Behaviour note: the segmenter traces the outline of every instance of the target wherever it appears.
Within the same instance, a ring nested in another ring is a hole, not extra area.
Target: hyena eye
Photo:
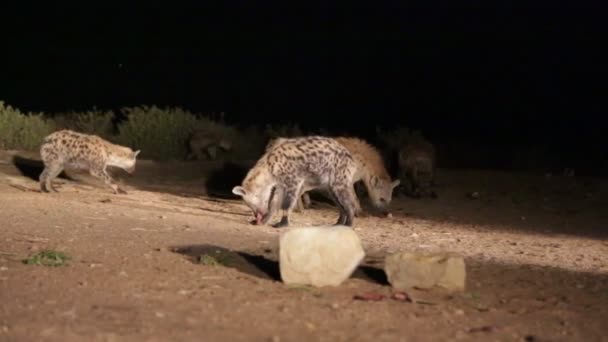
[[[382,203],[386,203],[386,199],[384,198],[380,198],[380,200]]]

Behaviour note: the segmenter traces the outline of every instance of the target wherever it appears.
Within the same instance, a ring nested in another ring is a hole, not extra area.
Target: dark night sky
[[[15,11],[4,20],[4,24],[13,28],[4,30],[0,92],[0,99],[24,110],[58,111],[68,109],[109,108],[145,104],[179,106],[198,112],[226,111],[231,122],[297,121],[308,127],[325,126],[362,132],[380,125],[402,124],[421,129],[434,140],[467,139],[477,142],[504,143],[560,141],[565,145],[565,136],[594,144],[604,140],[607,60],[605,51],[608,29],[606,10],[597,3],[576,2],[578,7],[558,7],[558,2],[534,2],[537,8],[517,8],[506,2],[485,2],[484,7],[431,6],[431,2],[366,2],[367,7],[310,6],[281,5],[261,6],[259,2],[232,2],[226,7],[156,6],[95,9],[70,7]]]

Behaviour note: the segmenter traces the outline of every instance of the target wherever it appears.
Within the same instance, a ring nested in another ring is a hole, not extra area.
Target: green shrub
[[[83,133],[96,135],[109,140],[114,134],[113,121],[116,115],[111,111],[100,111],[93,107],[93,110],[85,112],[71,112],[56,114],[54,117],[55,124],[58,129],[68,129]]]
[[[25,114],[16,109],[4,104],[4,102],[0,101],[0,148],[5,149],[10,149],[33,150],[37,149],[45,136],[55,130],[55,126],[52,120],[45,118],[42,113],[29,113]]]
[[[154,106],[142,106],[138,107],[129,107],[121,109],[128,119],[119,125],[116,140],[117,143],[136,149],[141,149],[141,158],[145,159],[166,160],[177,160],[186,159],[188,152],[187,143],[189,138],[198,125],[196,117],[188,111],[178,108],[168,108],[164,109]]]

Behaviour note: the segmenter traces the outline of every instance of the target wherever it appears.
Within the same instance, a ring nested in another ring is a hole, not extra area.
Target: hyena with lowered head
[[[365,187],[372,204],[377,209],[383,214],[387,214],[389,205],[392,200],[393,191],[400,183],[399,179],[393,181],[386,168],[383,158],[377,148],[376,148],[364,140],[354,137],[336,137],[334,139],[347,148],[353,157],[356,165],[356,170],[352,185],[354,188],[354,183],[361,181]],[[306,193],[301,198],[302,204],[298,204],[301,208],[310,205],[310,199]],[[355,216],[362,216],[363,211],[357,199]]]
[[[95,135],[91,135],[68,130],[60,130],[46,136],[40,148],[41,158],[45,167],[39,178],[41,192],[58,192],[52,185],[52,180],[58,176],[65,168],[88,169],[91,175],[100,179],[116,193],[126,194],[126,191],[120,188],[106,171],[106,166],[113,166],[121,168],[130,173],[135,172],[136,158],[141,150],[134,151],[130,148],[111,143]]]
[[[425,195],[429,195],[434,198],[437,197],[436,193],[429,188],[435,183],[436,165],[436,158],[434,145],[426,140],[418,140],[407,144],[402,147],[399,152],[399,173],[402,180],[402,184],[409,184],[407,192],[414,197],[420,197]]]
[[[268,144],[266,152],[249,171],[240,186],[235,186],[232,191],[236,195],[241,196],[247,205],[253,212],[256,224],[266,224],[275,211],[279,206],[283,214],[280,221],[272,226],[276,227],[284,227],[289,225],[289,216],[301,194],[305,191],[320,189],[328,193],[340,209],[340,214],[336,225],[352,226],[354,217],[356,196],[352,185],[356,170],[356,164],[350,152],[342,145],[332,138],[317,136],[306,136],[291,138],[278,138]]]

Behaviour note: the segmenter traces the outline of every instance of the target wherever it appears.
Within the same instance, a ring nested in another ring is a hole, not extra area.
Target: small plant
[[[198,256],[197,261],[200,265],[201,264],[209,266],[230,266],[233,260],[233,257],[229,254],[218,254],[217,256],[213,256],[208,254],[202,254]]]
[[[69,259],[70,261],[70,257],[63,253],[51,250],[44,250],[35,254],[28,258],[23,260],[24,264],[30,265],[53,266],[51,267],[60,266],[64,266]]]
[[[208,266],[216,266],[220,265],[220,264],[216,258],[212,256],[207,254],[203,254],[198,257],[198,263],[201,264]]]

